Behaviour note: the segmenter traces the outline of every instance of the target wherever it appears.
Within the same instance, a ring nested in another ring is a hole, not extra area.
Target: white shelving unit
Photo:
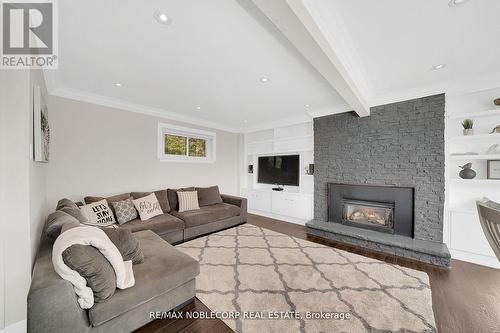
[[[446,197],[444,228],[444,240],[447,244],[453,257],[458,259],[498,268],[500,265],[489,245],[480,226],[476,205],[476,200],[486,197],[500,202],[500,180],[487,179],[487,160],[500,160],[500,155],[485,154],[489,147],[494,144],[500,144],[500,134],[490,134],[493,127],[500,124],[500,107],[494,108],[492,101],[500,95],[500,88],[457,96],[447,96],[446,139],[446,157],[445,161],[446,167],[445,175],[446,179]],[[476,178],[468,180],[459,178],[460,166],[470,162],[477,174]],[[463,136],[461,122],[466,118],[474,119],[474,135]],[[455,155],[457,153],[463,154],[471,151],[477,154]]]
[[[313,204],[314,176],[306,173],[306,166],[314,163],[314,139],[312,122],[306,122],[247,133],[244,136],[244,157],[241,195],[247,197],[250,212],[270,217],[282,219],[291,222],[302,224],[313,218]],[[272,155],[296,154],[300,155],[300,165],[299,186],[286,186],[283,192],[271,191],[275,185],[258,183],[258,157]],[[248,173],[248,165],[253,165],[254,173]]]

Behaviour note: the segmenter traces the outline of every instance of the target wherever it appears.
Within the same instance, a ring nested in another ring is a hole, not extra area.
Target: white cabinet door
[[[258,191],[248,191],[247,195],[248,203],[248,208],[257,210],[270,212],[271,210],[271,193],[262,192]]]
[[[311,198],[308,196],[297,195],[285,193],[272,193],[272,213],[280,215],[288,216],[296,218],[301,219],[307,220],[312,218],[311,203]]]

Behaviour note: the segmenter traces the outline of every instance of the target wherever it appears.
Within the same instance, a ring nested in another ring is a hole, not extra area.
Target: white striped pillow
[[[196,210],[200,209],[198,201],[198,195],[197,191],[178,191],[177,194],[178,194],[179,208],[179,212],[182,212],[192,210]]]

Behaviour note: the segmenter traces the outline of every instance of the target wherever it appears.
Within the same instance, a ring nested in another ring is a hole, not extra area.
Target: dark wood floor
[[[306,227],[255,215],[249,214],[248,223],[289,235],[387,262],[418,270],[428,272],[432,291],[433,307],[438,331],[442,333],[481,333],[500,332],[500,270],[493,269],[457,260],[452,260],[451,268],[445,269],[385,254],[375,252],[306,234]],[[156,320],[138,331],[143,333],[198,332],[233,332],[221,320],[173,320]],[[194,303],[188,305],[180,311],[208,311],[207,307],[197,298]]]

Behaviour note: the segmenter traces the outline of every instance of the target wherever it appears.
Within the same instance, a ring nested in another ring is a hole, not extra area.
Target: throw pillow
[[[137,218],[138,216],[137,212],[133,203],[131,199],[130,198],[125,200],[111,203],[114,209],[116,218],[119,224],[123,224],[127,222],[131,221]]]
[[[63,211],[55,211],[48,216],[45,225],[44,229],[44,233],[50,241],[54,241],[62,232],[63,226],[67,224],[77,226],[81,223],[74,217],[70,215]]]
[[[198,188],[197,186],[196,190],[198,193],[199,206],[201,207],[221,203],[223,202],[220,194],[218,186],[211,186],[213,187],[202,188]]]
[[[87,219],[83,214],[78,206],[72,201],[68,199],[65,198],[58,201],[57,205],[56,210],[62,211],[72,216],[77,219],[80,223],[84,223],[88,220]]]
[[[124,261],[132,261],[133,264],[138,264],[144,262],[144,256],[142,251],[138,240],[133,234],[130,230],[126,229],[118,228],[104,228],[102,229],[108,237],[117,248],[121,254]]]
[[[163,213],[167,213],[171,211],[167,195],[167,190],[159,190],[153,192],[156,196],[160,204],[161,210],[162,208]],[[133,199],[138,199],[146,196],[151,194],[152,192],[132,192],[131,195]]]
[[[198,201],[198,196],[196,191],[190,191],[188,192],[178,192],[179,210],[179,212],[194,210],[200,209]]]
[[[85,224],[102,227],[103,226],[107,226],[115,223],[115,220],[106,200],[96,202],[86,205],[85,205],[80,208],[83,214],[87,218],[87,222]]]
[[[116,277],[115,272],[112,266],[99,250],[91,246],[78,244],[74,244],[66,249],[62,254],[63,260],[68,267],[77,272],[87,281],[87,285],[91,288],[94,294],[94,301],[99,303],[104,301],[113,295],[116,289]]]
[[[133,200],[134,205],[136,208],[142,221],[147,220],[153,217],[163,214],[163,212],[157,199],[154,193],[152,193],[145,197]]]
[[[131,197],[130,193],[123,193],[121,194],[120,194],[104,198],[105,197],[89,196],[85,197],[84,200],[86,204],[90,204],[96,202],[101,201],[105,199],[110,207],[114,215],[114,210],[112,206],[112,202],[122,201],[127,199]]]
[[[178,201],[177,192],[182,191],[195,191],[195,188],[193,187],[187,187],[189,188],[169,189],[167,191],[168,200],[169,202],[171,211],[172,210],[178,210],[179,206],[178,205]]]

